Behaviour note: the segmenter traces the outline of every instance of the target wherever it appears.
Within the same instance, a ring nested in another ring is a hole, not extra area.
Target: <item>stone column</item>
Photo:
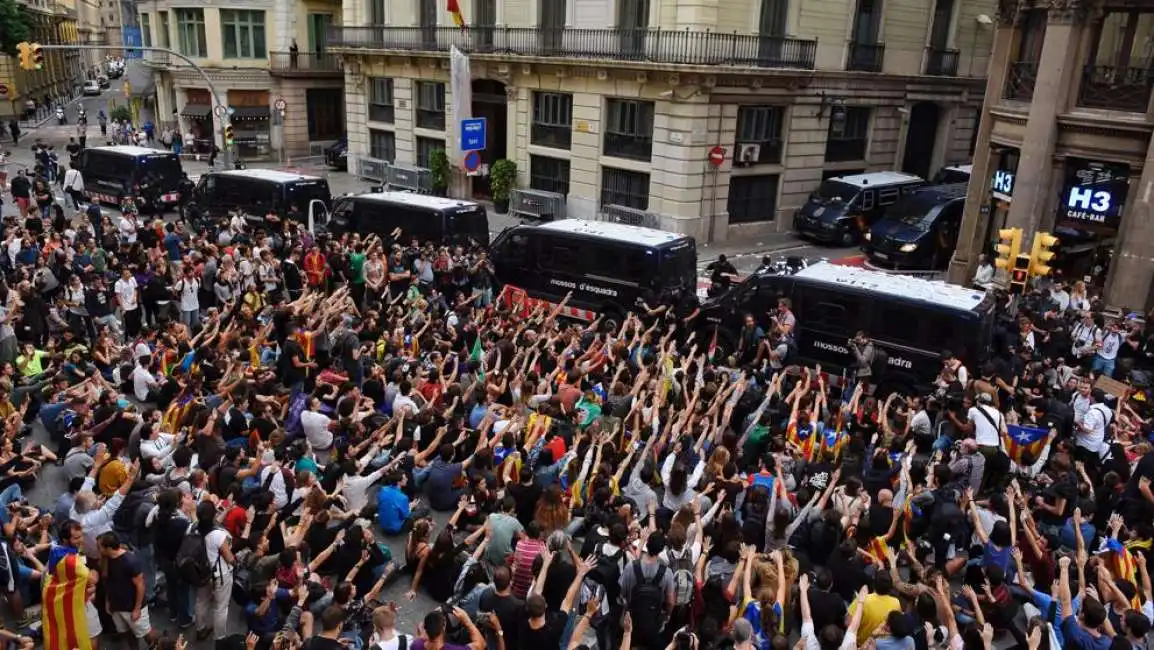
[[[1123,216],[1115,245],[1115,251],[1106,285],[1104,298],[1107,304],[1143,313],[1149,305],[1152,283],[1154,279],[1154,251],[1149,244],[1154,238],[1154,140],[1150,141],[1141,176],[1137,180],[1131,177],[1130,190],[1127,199],[1128,205]]]
[[[1073,77],[1080,72],[1078,43],[1086,14],[1086,0],[1051,0],[1046,31],[1027,123],[1008,222],[1010,226],[1023,228],[1025,240],[1030,240],[1034,232],[1040,229],[1050,187],[1049,177],[1057,136],[1056,116],[1069,104],[1069,93]]]
[[[1017,34],[1016,23],[1018,11],[1017,0],[999,0],[998,25],[994,35],[985,91],[985,102],[982,108],[973,158],[971,181],[968,186],[963,218],[954,256],[949,267],[948,280],[953,283],[963,284],[969,281],[976,267],[978,258],[983,249],[988,211],[984,210],[990,200],[990,184],[993,171],[991,149],[991,136],[993,128],[993,119],[990,113],[990,107],[996,105],[1004,90],[1010,59]]]

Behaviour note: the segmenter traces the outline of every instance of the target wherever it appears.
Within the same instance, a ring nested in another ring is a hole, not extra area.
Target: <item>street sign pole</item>
[[[157,47],[133,46],[127,48],[123,43],[116,46],[106,45],[83,45],[71,44],[67,45],[53,44],[42,44],[41,49],[46,50],[76,50],[115,51],[127,49],[165,53],[183,61],[200,74],[217,104],[223,106],[227,105],[207,74],[195,61],[185,55],[170,49]],[[232,165],[232,150],[224,141],[224,125],[223,121],[219,124],[221,140],[224,145],[223,152],[224,166],[229,169]]]

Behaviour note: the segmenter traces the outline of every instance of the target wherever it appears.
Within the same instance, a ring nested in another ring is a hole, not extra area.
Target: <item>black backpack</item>
[[[655,638],[660,634],[663,617],[663,607],[666,600],[666,595],[662,585],[665,568],[663,564],[658,564],[656,572],[652,579],[645,579],[640,561],[634,561],[632,567],[635,578],[635,583],[630,600],[629,611],[634,622],[635,632],[640,638],[647,639]]]
[[[608,604],[612,607],[616,605],[620,589],[619,585],[620,579],[620,563],[624,556],[624,551],[619,548],[615,554],[608,554],[604,552],[604,542],[595,548],[593,554],[598,560],[597,564],[589,573],[587,579],[600,585],[605,589]]]
[[[200,533],[198,528],[194,526],[183,540],[175,558],[177,572],[185,582],[195,587],[202,587],[207,586],[213,581],[213,568],[210,564],[208,558],[206,537]],[[218,564],[220,559],[218,554]]]

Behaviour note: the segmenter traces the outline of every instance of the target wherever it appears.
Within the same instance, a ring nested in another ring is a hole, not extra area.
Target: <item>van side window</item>
[[[891,205],[895,203],[900,193],[898,188],[894,187],[892,188],[887,188],[878,190],[878,205],[883,206]]]
[[[583,266],[579,252],[574,243],[550,237],[541,239],[537,260],[539,266],[542,270],[570,274],[578,274],[583,273]]]
[[[837,336],[851,337],[860,328],[859,321],[861,306],[857,298],[851,295],[840,295],[821,289],[808,289],[803,292],[794,292],[795,302],[800,296],[801,306],[796,305],[799,323],[803,323],[806,328]]]
[[[927,318],[928,314],[920,314],[913,310],[879,302],[875,302],[873,312],[874,317],[870,333],[871,337],[884,341],[896,341],[920,347],[925,347],[933,342],[925,339],[940,341],[952,340],[945,338],[946,331],[932,329],[940,324],[934,320],[932,326]]]
[[[332,216],[334,218],[340,218],[346,221],[350,220],[352,215],[354,204],[352,200],[342,200],[334,206]]]
[[[530,242],[529,237],[523,234],[511,234],[503,245],[504,247],[504,257],[511,264],[522,265],[528,259]]]
[[[874,206],[874,190],[865,190],[859,195],[860,199],[861,209],[866,211],[871,210]]]
[[[594,275],[603,276],[630,282],[639,283],[647,277],[645,252],[635,248],[608,244],[593,247],[593,263],[589,272]]]

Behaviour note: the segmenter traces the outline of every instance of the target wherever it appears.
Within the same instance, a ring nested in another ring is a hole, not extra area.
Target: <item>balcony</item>
[[[144,66],[159,70],[166,69],[172,65],[172,58],[168,52],[150,51],[144,51],[140,60]]]
[[[1150,102],[1151,90],[1154,85],[1154,70],[1145,68],[1102,66],[1087,66],[1084,70],[1078,101],[1078,106],[1141,113],[1146,113]]]
[[[927,48],[927,54],[925,70],[925,74],[931,76],[945,76],[952,77],[957,76],[960,51],[951,49]]]
[[[849,55],[846,66],[847,71],[881,72],[884,59],[884,44],[880,43],[866,44],[867,43],[849,42]]]
[[[767,68],[814,69],[817,41],[748,34],[650,29],[592,29],[493,27],[395,27],[383,26],[351,27],[331,26],[328,33],[329,47],[336,48],[447,53],[452,45],[469,54],[564,58],[583,60],[630,61],[649,63],[712,66],[722,65]]]
[[[1023,101],[1031,101],[1037,79],[1038,67],[1037,62],[1029,61],[1020,61],[1010,64],[1007,74],[1007,78],[1004,96],[1005,99]]]
[[[343,77],[343,66],[341,58],[337,55],[327,52],[269,52],[269,71],[271,75],[287,77]]]

